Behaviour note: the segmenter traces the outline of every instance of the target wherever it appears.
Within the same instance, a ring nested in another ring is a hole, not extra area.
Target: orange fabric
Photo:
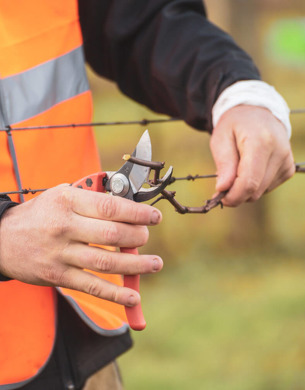
[[[38,130],[20,131],[13,132],[13,136],[20,172],[23,187],[28,188],[48,188],[63,183],[71,183],[82,177],[100,169],[99,158],[93,132],[90,127],[81,127],[79,128],[65,128]],[[50,109],[35,117],[21,123],[15,124],[11,127],[44,125],[45,124],[52,125],[74,123],[80,123],[86,121],[90,121],[92,111],[91,94],[89,91],[54,106]],[[26,195],[25,199],[29,199],[33,195]]]
[[[98,153],[93,133],[90,127],[79,128],[35,130],[12,132],[23,188],[48,188],[63,183],[71,183],[81,177],[100,169]],[[13,127],[52,125],[90,121],[92,110],[91,95],[89,91],[56,105],[50,109],[30,119],[12,126]],[[17,186],[13,171],[13,165],[8,149],[6,135],[3,131],[0,135],[0,170],[1,174],[0,191],[17,190]],[[25,196],[26,201],[34,196],[29,194]],[[18,195],[12,195],[12,199],[18,201]]]
[[[0,0],[0,7],[1,11],[0,16],[0,76],[3,78],[29,69],[39,64],[60,56],[80,46],[82,42],[80,27],[78,21],[78,13],[77,2],[73,0],[58,1],[24,0],[13,1]]]
[[[84,312],[93,322],[97,324],[102,328],[108,330],[117,329],[122,326],[122,320],[127,324],[127,320],[125,310],[123,306],[88,295],[78,291],[62,288],[61,289],[62,293],[72,298]],[[119,276],[103,274],[103,279],[109,282],[114,283],[120,286],[123,286],[123,279]],[[91,273],[98,277],[101,277],[100,273],[89,270],[85,270]],[[104,246],[105,249],[110,250],[116,250],[113,248]]]
[[[82,42],[78,20],[76,0],[19,0],[18,4],[5,0],[0,0],[0,77],[5,77],[25,71],[46,61],[51,60],[80,46]],[[27,285],[16,281],[0,283],[0,306],[1,310],[0,333],[0,385],[23,381],[32,378],[46,362],[52,350],[55,332],[55,305],[54,292],[52,288]],[[100,170],[99,158],[91,127],[81,128],[39,130],[12,132],[23,187],[42,188],[49,187],[65,182],[71,183],[79,178]],[[13,127],[91,122],[92,102],[90,92],[86,92],[58,104],[46,111],[21,123],[9,124]],[[109,329],[119,329],[126,321],[124,308],[118,305],[81,294],[65,290],[67,294],[78,300],[78,304],[97,325]],[[7,134],[0,132],[0,170],[1,174],[0,191],[17,190],[13,167],[7,144]],[[105,278],[117,284],[121,283],[120,276],[110,275]],[[30,199],[33,195],[26,195],[25,199]]]
[[[96,324],[100,327],[107,330],[119,329],[122,325],[122,318],[127,323],[124,307],[120,305],[114,304],[111,302],[100,299],[81,292],[76,291],[67,289],[60,289],[64,294],[71,297],[78,305],[87,316]],[[103,279],[113,283],[114,281],[113,275],[103,275]],[[122,278],[116,280],[116,284],[122,285]],[[102,276],[96,272],[88,271],[99,277]]]
[[[54,290],[51,288],[43,288],[36,286],[32,286],[15,281],[11,281],[4,283],[0,283],[0,294],[1,322],[0,333],[1,341],[0,364],[0,384],[10,383],[25,380],[34,375],[41,366],[47,359],[52,348],[55,332],[55,317],[54,310],[50,310],[50,306],[48,302],[54,302]],[[35,349],[35,353],[31,352]]]

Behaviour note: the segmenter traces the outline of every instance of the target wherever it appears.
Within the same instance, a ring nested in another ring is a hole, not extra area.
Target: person
[[[218,173],[216,191],[228,191],[223,201],[226,206],[236,206],[244,202],[253,201],[275,188],[294,174],[294,163],[289,141],[289,110],[283,98],[270,86],[263,82],[251,58],[227,34],[208,21],[202,0],[129,0],[73,0],[59,1],[20,0],[17,4],[1,0],[0,122],[1,126],[1,191],[25,188],[53,187],[35,198],[27,194],[26,203],[3,196],[0,203],[0,280],[1,320],[0,389],[48,390],[55,389],[116,389],[121,387],[114,361],[116,357],[131,347],[131,342],[123,306],[134,306],[141,300],[138,293],[121,285],[120,274],[158,273],[162,268],[162,259],[156,255],[141,254],[137,256],[109,250],[108,246],[135,248],[144,245],[148,239],[148,227],[161,222],[161,213],[155,208],[105,194],[86,191],[62,183],[70,183],[101,169],[91,127],[12,131],[14,127],[90,122],[92,109],[91,97],[85,73],[82,41],[86,60],[96,73],[116,82],[123,93],[158,112],[181,118],[196,129],[210,131],[211,147]]]

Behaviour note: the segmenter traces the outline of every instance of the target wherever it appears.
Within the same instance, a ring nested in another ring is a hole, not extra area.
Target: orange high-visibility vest
[[[52,125],[75,123],[87,123],[91,122],[92,102],[85,72],[81,33],[76,0],[23,0],[15,1],[0,0],[0,128],[23,126]],[[47,188],[65,182],[72,182],[100,169],[99,159],[93,133],[91,127],[8,132],[0,131],[0,191],[17,190],[19,181],[23,188]],[[38,375],[50,357],[55,339],[56,315],[56,294],[53,288],[28,285],[18,281],[0,282],[0,390],[20,387]],[[78,292],[62,289],[61,291],[84,321],[96,331],[109,336],[124,333],[127,328],[124,307]],[[19,168],[19,179],[13,164],[11,146],[12,139],[15,146],[16,156]],[[121,285],[121,277],[111,275],[104,278]]]

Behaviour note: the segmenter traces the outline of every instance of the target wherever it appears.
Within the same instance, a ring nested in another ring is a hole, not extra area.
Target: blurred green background
[[[157,204],[164,216],[162,224],[150,230],[150,243],[141,251],[159,254],[164,260],[164,271],[158,275],[142,277],[141,286],[143,307],[148,325],[145,331],[133,334],[136,346],[119,360],[127,390],[185,389],[240,390],[305,390],[305,191],[305,175],[297,174],[290,181],[255,204],[248,204],[235,209],[217,209],[206,215],[178,215],[166,201]],[[305,107],[305,1],[291,0],[210,0],[206,2],[211,20],[232,34],[238,43],[254,57],[265,80],[275,86],[283,95],[292,109]],[[153,159],[174,166],[174,176],[214,173],[215,169],[209,149],[209,135],[190,128],[180,121],[174,123],[149,125],[153,149]],[[135,120],[160,117],[122,95],[112,84],[89,73],[95,101],[95,120],[102,121]],[[145,128],[137,126],[102,127],[96,130],[104,170],[114,170],[122,166],[121,156],[132,151]],[[177,199],[186,205],[201,205],[214,194],[215,179],[173,184],[173,190],[177,190]],[[296,162],[305,161],[305,113],[291,116],[293,128],[292,146]]]

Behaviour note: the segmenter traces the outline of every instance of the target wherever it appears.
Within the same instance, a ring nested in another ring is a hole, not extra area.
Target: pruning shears
[[[148,201],[161,193],[170,182],[173,170],[171,166],[164,177],[153,186],[149,180],[151,167],[145,165],[151,161],[152,155],[152,150],[150,137],[147,129],[143,134],[131,156],[130,161],[125,162],[123,166],[118,171],[112,172],[100,172],[90,175],[79,180],[72,185],[75,187],[82,188],[87,190],[101,192],[106,192],[114,196],[120,196],[138,202]],[[140,303],[136,306],[132,307],[125,307],[126,314],[130,327],[135,330],[143,330],[146,324]],[[139,293],[140,275],[124,275],[124,286],[135,290]],[[120,248],[121,252],[134,254],[138,254],[137,248]],[[132,162],[133,158],[137,161],[139,160],[142,165]],[[149,188],[143,188],[144,182],[149,184]]]

